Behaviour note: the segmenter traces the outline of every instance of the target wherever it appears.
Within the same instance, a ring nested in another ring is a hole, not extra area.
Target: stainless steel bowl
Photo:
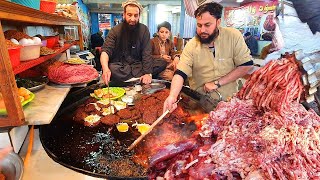
[[[7,180],[20,180],[22,179],[23,171],[23,162],[19,155],[13,152],[10,152],[0,163],[1,174],[2,173],[5,175],[6,179]]]
[[[153,82],[153,83],[145,85],[142,86],[142,94],[152,94],[156,92],[166,88],[166,85],[164,83],[158,82]]]

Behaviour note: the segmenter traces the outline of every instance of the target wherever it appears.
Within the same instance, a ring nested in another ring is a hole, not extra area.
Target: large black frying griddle
[[[92,90],[98,87],[97,85],[93,85],[85,90],[81,89],[69,94],[62,106],[53,120],[49,125],[40,126],[40,139],[43,146],[48,155],[56,162],[66,167],[81,173],[96,177],[111,179],[146,179],[147,173],[147,169],[132,162],[131,158],[135,151],[126,152],[126,148],[140,135],[137,131],[131,130],[125,133],[120,133],[114,128],[109,127],[105,125],[99,125],[95,127],[87,127],[72,120],[73,113],[77,107],[85,102]],[[185,87],[181,90],[186,95],[190,97],[195,102],[200,99],[200,94]],[[131,84],[117,84],[112,86],[125,87]],[[186,109],[194,110],[200,106],[194,105]],[[129,170],[133,176],[122,176],[122,174],[126,174]],[[166,83],[166,87],[170,87],[170,83]],[[111,159],[113,163],[109,164]],[[77,97],[78,101],[74,101]]]

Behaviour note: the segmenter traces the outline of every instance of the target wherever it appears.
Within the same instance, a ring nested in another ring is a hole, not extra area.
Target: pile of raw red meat
[[[238,94],[239,99],[254,99],[254,105],[259,109],[266,111],[276,111],[283,115],[286,113],[288,108],[290,108],[290,103],[294,101],[299,102],[301,94],[303,93],[303,86],[300,80],[301,76],[298,64],[296,64],[295,57],[292,55],[287,55],[287,57],[280,60],[271,61],[252,75],[249,80],[247,80],[243,87]]]
[[[48,77],[51,82],[62,84],[70,84],[85,83],[93,80],[97,78],[98,76],[98,72],[90,65],[83,64],[75,65],[59,63],[57,63],[48,68]]]
[[[160,149],[158,154],[151,157],[149,179],[157,179],[262,179],[320,179],[320,117],[312,110],[308,111],[298,102],[304,87],[300,81],[300,71],[292,56],[278,60],[272,61],[252,75],[243,88],[230,102],[220,102],[215,110],[211,112],[209,117],[203,125],[198,135],[188,141],[177,143]]]

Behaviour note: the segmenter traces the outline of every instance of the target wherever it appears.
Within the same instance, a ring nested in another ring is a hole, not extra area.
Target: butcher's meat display
[[[65,64],[64,63],[60,64],[57,63],[52,66],[48,68],[48,77],[51,82],[62,84],[68,84],[85,83],[89,81],[91,81],[97,78],[98,76],[98,72],[90,65],[81,64],[77,65]]]
[[[301,75],[298,64],[297,64],[293,55],[287,55],[287,57],[280,60],[271,61],[262,68],[257,71],[250,76],[250,79],[246,81],[243,87],[238,94],[239,99],[253,99],[255,106],[259,109],[263,109],[264,111],[268,111],[273,110],[278,112],[283,115],[289,107],[290,103],[294,101],[299,102],[302,93],[304,89],[302,84],[300,80]]]
[[[270,179],[320,179],[320,117],[312,110],[307,111],[299,102],[302,91],[302,84],[299,78],[299,71],[292,55],[286,58],[272,61],[252,75],[238,95],[227,102],[220,102],[214,111],[212,111],[202,126],[200,132],[191,139],[166,146],[153,155],[150,160],[149,179],[164,179],[168,180],[185,179],[201,180],[206,179],[257,179],[261,180]]]

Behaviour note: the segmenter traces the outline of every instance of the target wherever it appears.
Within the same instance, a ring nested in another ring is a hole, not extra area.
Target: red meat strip
[[[180,142],[179,142],[175,144],[171,144],[161,148],[156,152],[158,153],[154,155],[150,158],[149,165],[152,166],[153,166],[159,162],[169,159],[182,152],[194,149],[196,146],[197,148],[197,143],[195,139],[192,139]]]

